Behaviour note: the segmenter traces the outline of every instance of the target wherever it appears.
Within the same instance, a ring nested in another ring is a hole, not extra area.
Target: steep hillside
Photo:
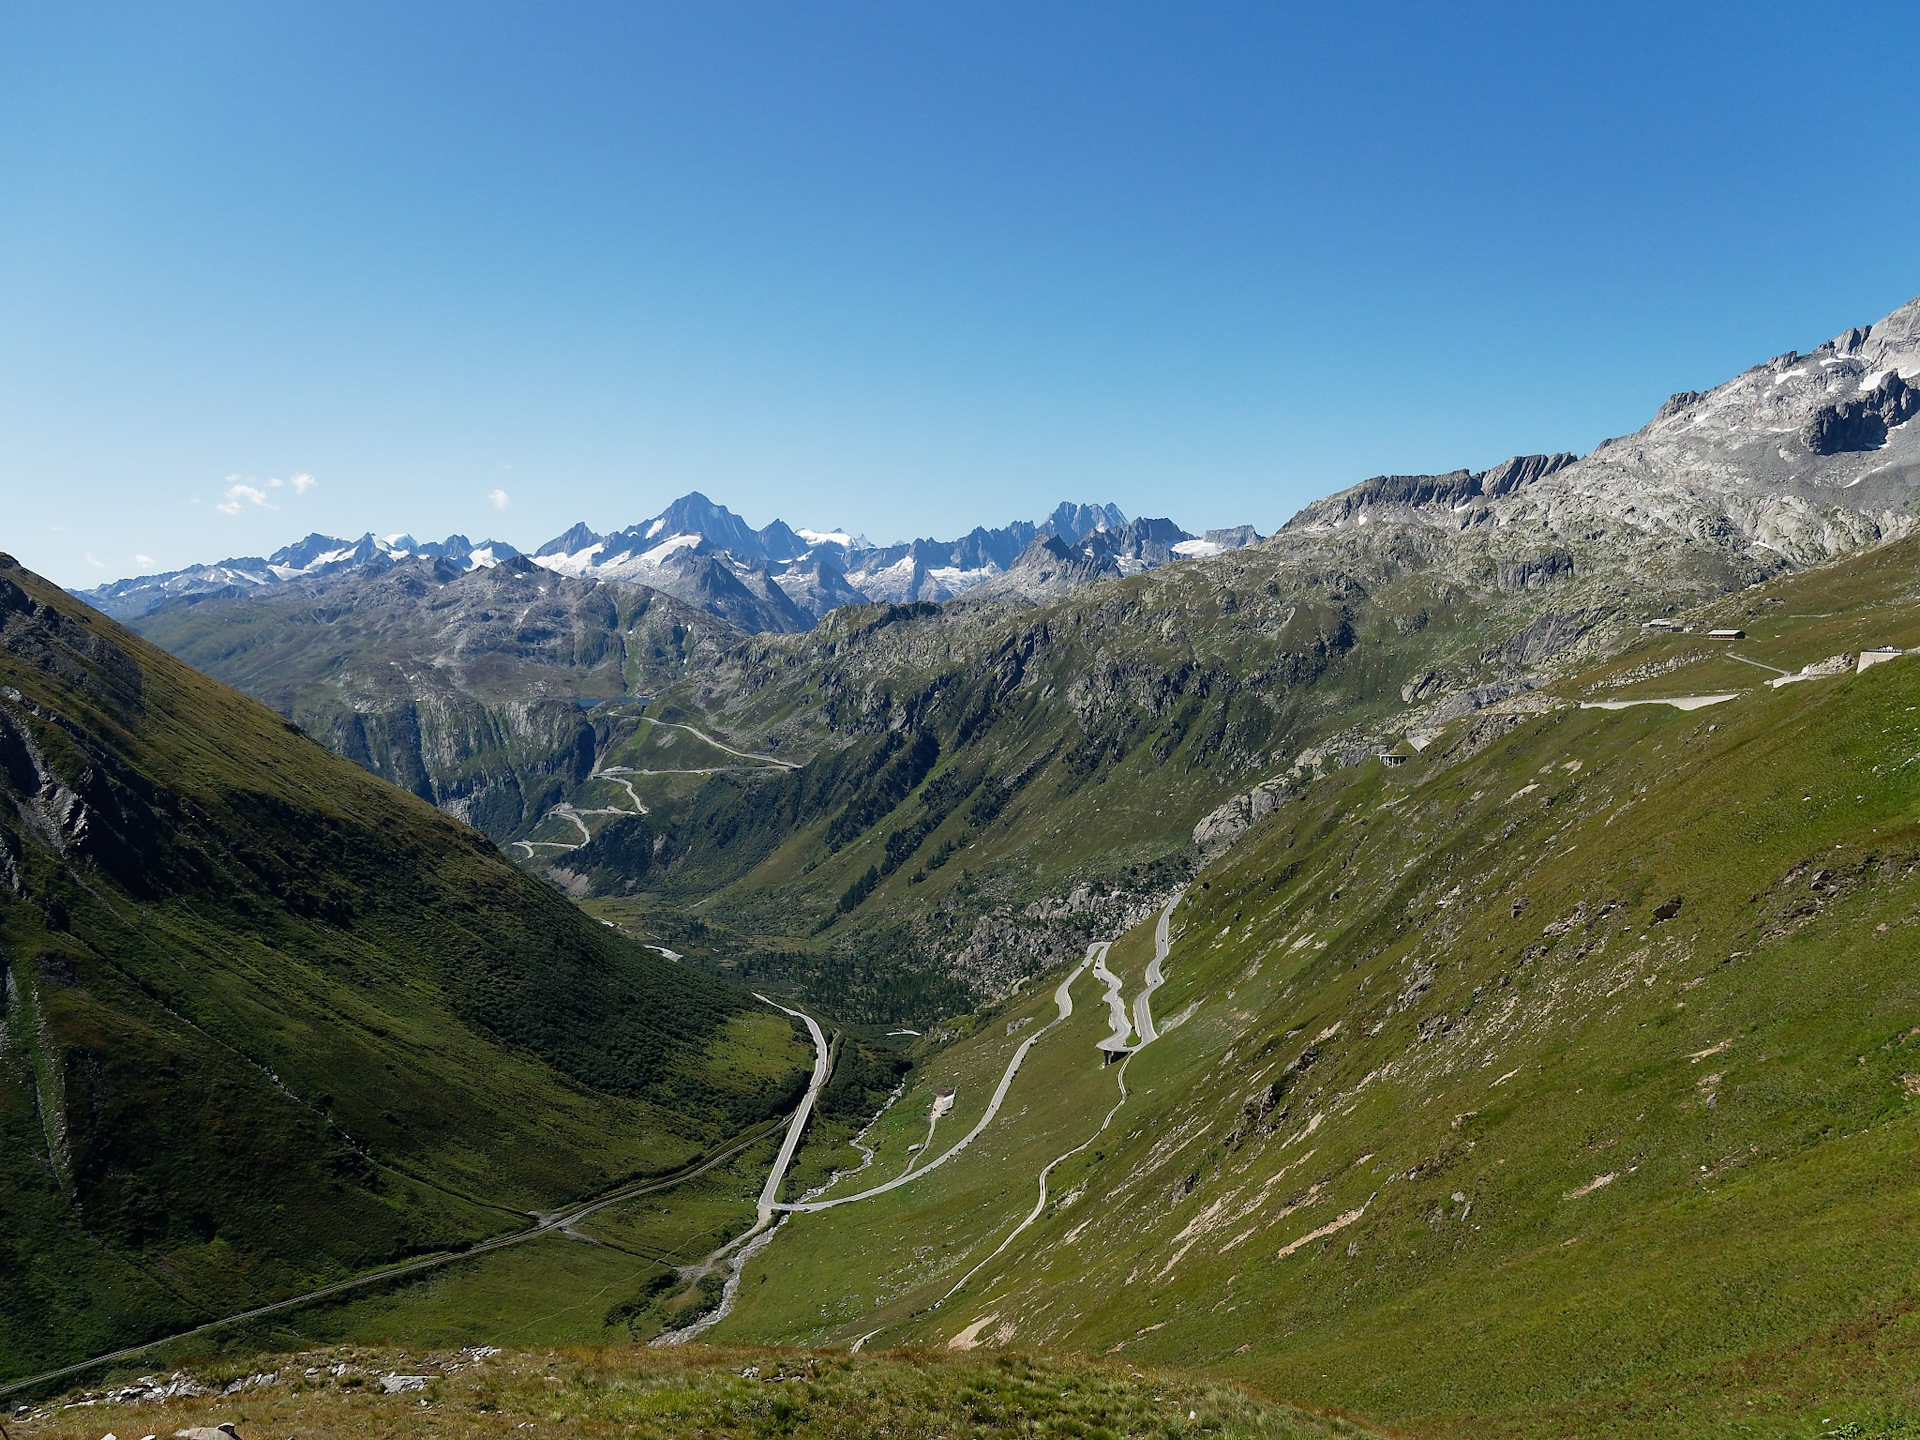
[[[483,837],[328,752],[264,707],[204,677],[0,557],[0,1375],[21,1373],[235,1310],[405,1255],[525,1226],[528,1214],[634,1174],[666,1171],[780,1107],[800,1084],[806,1052],[785,1019],[765,1013],[742,993],[633,945],[503,862]]]
[[[1052,983],[950,1032],[972,1037],[926,1055],[913,1087],[865,1137],[877,1153],[823,1200],[871,1189],[976,1127],[1015,1049],[1034,1045],[980,1140],[918,1182],[794,1219],[748,1268],[738,1310],[719,1333],[763,1340],[1040,1344],[1192,1366],[1434,1435],[1894,1434],[1920,1420],[1920,1355],[1911,1333],[1920,1113],[1920,657],[1854,670],[1862,649],[1920,646],[1920,547],[1912,541],[1724,601],[1688,618],[1748,633],[1736,644],[1650,633],[1608,664],[1556,684],[1543,712],[1456,717],[1417,756],[1344,768],[1292,792],[1193,884],[1174,914],[1166,983],[1149,1002],[1160,1033],[1117,1072],[1094,1046],[1110,1032],[1095,973],[1077,972],[1072,1017],[1057,1022]],[[1130,1034],[1153,941],[1149,924],[1112,947]],[[1706,707],[1579,708],[1705,693],[1731,696]],[[929,1130],[929,1099],[955,1086],[954,1113]]]
[[[182,659],[270,704],[337,752],[504,841],[517,836],[592,774],[598,745],[591,706],[662,688],[696,660],[709,658],[743,637],[730,623],[643,586],[614,581],[565,579],[520,558],[463,574],[435,560],[414,559],[391,566],[299,581],[266,590],[164,603],[131,622],[141,633]]]

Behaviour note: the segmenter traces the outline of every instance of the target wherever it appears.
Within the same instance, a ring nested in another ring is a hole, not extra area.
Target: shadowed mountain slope
[[[15,1374],[232,1311],[408,1254],[526,1225],[526,1215],[633,1174],[666,1170],[776,1108],[792,1091],[804,1053],[785,1018],[761,1015],[745,994],[636,947],[502,861],[485,838],[322,748],[267,708],[197,673],[3,557],[0,561],[0,1368]]]

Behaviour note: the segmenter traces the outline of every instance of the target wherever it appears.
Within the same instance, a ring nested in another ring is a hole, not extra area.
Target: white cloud
[[[229,475],[223,499],[215,508],[227,515],[238,516],[247,505],[278,511],[279,506],[269,500],[269,492],[286,489],[290,485],[296,495],[302,495],[318,483],[311,474],[302,472],[293,476],[291,481],[272,476],[262,481],[238,475]]]
[[[488,499],[497,510],[505,510],[509,504],[509,497],[505,489],[495,488],[489,492]]]
[[[103,563],[96,558],[90,550],[86,550],[84,554],[86,562],[93,568],[102,569],[106,568]]]
[[[135,554],[133,558],[136,564],[144,566],[151,566],[155,563],[152,557],[144,554]]]
[[[273,510],[280,508],[270,503],[265,489],[255,484],[248,483],[238,475],[228,476],[229,483],[224,493],[225,499],[215,507],[221,512],[231,516],[238,516],[246,504]],[[282,482],[270,479],[267,483],[270,488],[280,486]]]

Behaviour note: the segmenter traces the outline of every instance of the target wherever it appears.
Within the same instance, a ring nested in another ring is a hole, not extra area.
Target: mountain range
[[[1675,395],[1643,429],[1589,453],[1521,456],[1487,470],[1372,478],[1305,508],[1272,537],[1179,541],[1108,509],[1062,507],[1030,541],[1014,526],[996,542],[1014,561],[955,601],[841,606],[813,628],[726,626],[698,596],[637,604],[633,567],[655,550],[696,562],[709,542],[667,545],[704,525],[756,565],[830,564],[866,553],[852,536],[750,530],[722,509],[691,503],[613,541],[578,532],[547,548],[582,572],[566,580],[522,558],[463,574],[424,558],[289,585],[160,606],[134,622],[161,645],[273,704],[330,746],[483,828],[524,865],[582,893],[652,899],[799,949],[790,967],[877,1018],[907,1018],[920,994],[985,996],[1067,952],[1108,911],[1120,913],[1191,861],[1194,831],[1218,811],[1242,815],[1322,769],[1423,738],[1452,719],[1526,695],[1660,615],[1911,532],[1920,465],[1907,376],[1920,377],[1920,301],[1814,349],[1775,357],[1707,393]],[[668,764],[653,723],[676,722],[796,768]],[[1120,898],[1045,919],[1026,913],[1083,883]],[[625,819],[609,771],[625,768],[648,810]],[[648,834],[645,868],[622,876],[640,830]],[[1159,566],[1150,560],[1216,544],[1234,547]]]
[[[1640,429],[1592,450],[1364,481],[1307,506],[1274,534],[1201,537],[1094,506],[892,557],[846,533],[751,528],[698,496],[616,536],[570,531],[535,556],[317,541],[270,580],[189,579],[121,626],[13,566],[0,589],[0,923],[8,970],[0,1083],[4,1170],[0,1357],[13,1372],[411,1253],[509,1232],[509,1219],[705,1154],[717,1167],[539,1238],[237,1334],[225,1374],[253,1375],[261,1350],[399,1340],[442,1369],[425,1416],[485,1346],[709,1338],[831,1350],[730,1352],[708,1417],[806,1434],[821,1377],[888,1345],[994,1353],[1000,1374],[1035,1375],[1023,1346],[1094,1355],[1143,1407],[1182,1392],[1172,1366],[1430,1436],[1908,1435],[1920,1430],[1911,1251],[1920,1137],[1920,725],[1920,304],[1665,403]],[[987,1387],[969,1392],[970,1426],[1096,1434],[1104,1418],[1071,1418]],[[776,1160],[768,1120],[798,1095],[803,1034],[771,1005],[818,1022],[814,1094]],[[1200,1403],[1135,1430],[1233,1434]],[[270,1366],[331,1395],[338,1371],[306,1358]],[[245,1165],[244,1223],[221,1224],[224,1176]]]
[[[1039,524],[1021,521],[996,529],[977,528],[961,539],[878,546],[845,531],[794,530],[779,519],[756,531],[731,511],[694,491],[649,520],[603,536],[580,523],[530,553],[534,563],[569,577],[634,581],[671,595],[752,632],[805,630],[839,605],[879,602],[944,601],[984,586],[983,595],[1043,599],[1068,585],[1251,544],[1260,538],[1250,525],[1214,530],[1196,538],[1167,520],[1128,520],[1116,506],[1063,503]],[[460,534],[426,544],[406,535],[379,537],[369,533],[354,541],[314,534],[265,558],[235,558],[164,573],[114,581],[77,593],[106,613],[126,621],[174,600],[237,595],[393,565],[411,559],[433,561],[439,573],[466,573],[518,557],[522,552],[496,539],[476,545]]]

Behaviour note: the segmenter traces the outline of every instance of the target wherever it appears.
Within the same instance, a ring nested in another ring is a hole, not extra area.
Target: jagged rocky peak
[[[1038,528],[1043,532],[1057,536],[1071,544],[1096,531],[1123,529],[1127,523],[1127,517],[1117,506],[1062,502]]]
[[[579,554],[599,544],[603,538],[583,522],[578,522],[560,535],[542,545],[533,553],[535,557],[543,559],[550,556]]]
[[[1464,469],[1437,475],[1380,475],[1307,506],[1286,523],[1289,530],[1344,527],[1397,514],[1402,517],[1424,510],[1458,511],[1474,504],[1511,494],[1573,464],[1578,457],[1565,452],[1548,455],[1516,456],[1482,473]]]

